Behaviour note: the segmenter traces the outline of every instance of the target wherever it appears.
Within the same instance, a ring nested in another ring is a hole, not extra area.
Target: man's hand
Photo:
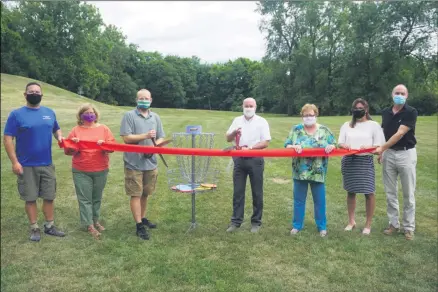
[[[61,143],[62,142],[64,138],[60,135],[60,136],[57,137],[58,142]]]
[[[157,138],[156,137],[156,131],[154,130],[150,130],[147,134],[147,139]]]
[[[336,148],[335,145],[329,144],[331,145],[326,146],[325,151],[327,154],[328,154],[334,150]]]
[[[23,170],[22,165],[18,162],[17,162],[12,165],[12,170],[14,174],[19,175],[23,174]]]
[[[378,147],[377,147],[373,153],[374,154],[379,155],[379,157],[381,156],[383,152],[383,148],[380,146]]]

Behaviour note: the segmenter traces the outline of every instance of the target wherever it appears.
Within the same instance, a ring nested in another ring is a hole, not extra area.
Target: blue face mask
[[[148,109],[150,106],[151,102],[148,100],[138,100],[137,103],[137,108],[144,109]]]
[[[405,104],[406,98],[403,96],[399,95],[395,95],[393,98],[394,103],[397,105],[401,105]]]

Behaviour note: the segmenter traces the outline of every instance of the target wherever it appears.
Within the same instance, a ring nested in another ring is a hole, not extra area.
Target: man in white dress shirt
[[[233,157],[234,164],[233,177],[233,213],[230,226],[228,227],[227,232],[232,232],[238,229],[243,221],[244,215],[245,191],[247,178],[249,175],[253,201],[253,214],[251,218],[251,232],[255,233],[259,231],[261,224],[263,205],[263,183],[264,161],[263,157]],[[262,149],[267,148],[271,139],[268,122],[262,117],[255,114],[257,106],[255,99],[248,97],[243,102],[243,115],[235,118],[232,123],[226,134],[226,138],[228,142],[236,141],[236,135],[240,135],[239,147],[243,150]]]

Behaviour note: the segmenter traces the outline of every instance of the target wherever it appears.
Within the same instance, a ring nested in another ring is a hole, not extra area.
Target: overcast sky
[[[259,60],[263,57],[265,49],[265,42],[258,28],[261,17],[255,10],[256,2],[249,1],[245,2],[170,2],[164,1],[160,2],[112,1],[94,1],[88,3],[96,6],[99,10],[105,23],[114,25],[120,28],[127,37],[128,42],[139,45],[140,49],[146,51],[157,51],[165,55],[172,54],[184,57],[198,56],[203,61],[211,63],[216,62],[223,62],[240,57],[245,57],[255,60]]]

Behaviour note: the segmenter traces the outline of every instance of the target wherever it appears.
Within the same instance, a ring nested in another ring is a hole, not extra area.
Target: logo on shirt
[[[43,120],[51,120],[51,117],[49,116],[43,116]]]

